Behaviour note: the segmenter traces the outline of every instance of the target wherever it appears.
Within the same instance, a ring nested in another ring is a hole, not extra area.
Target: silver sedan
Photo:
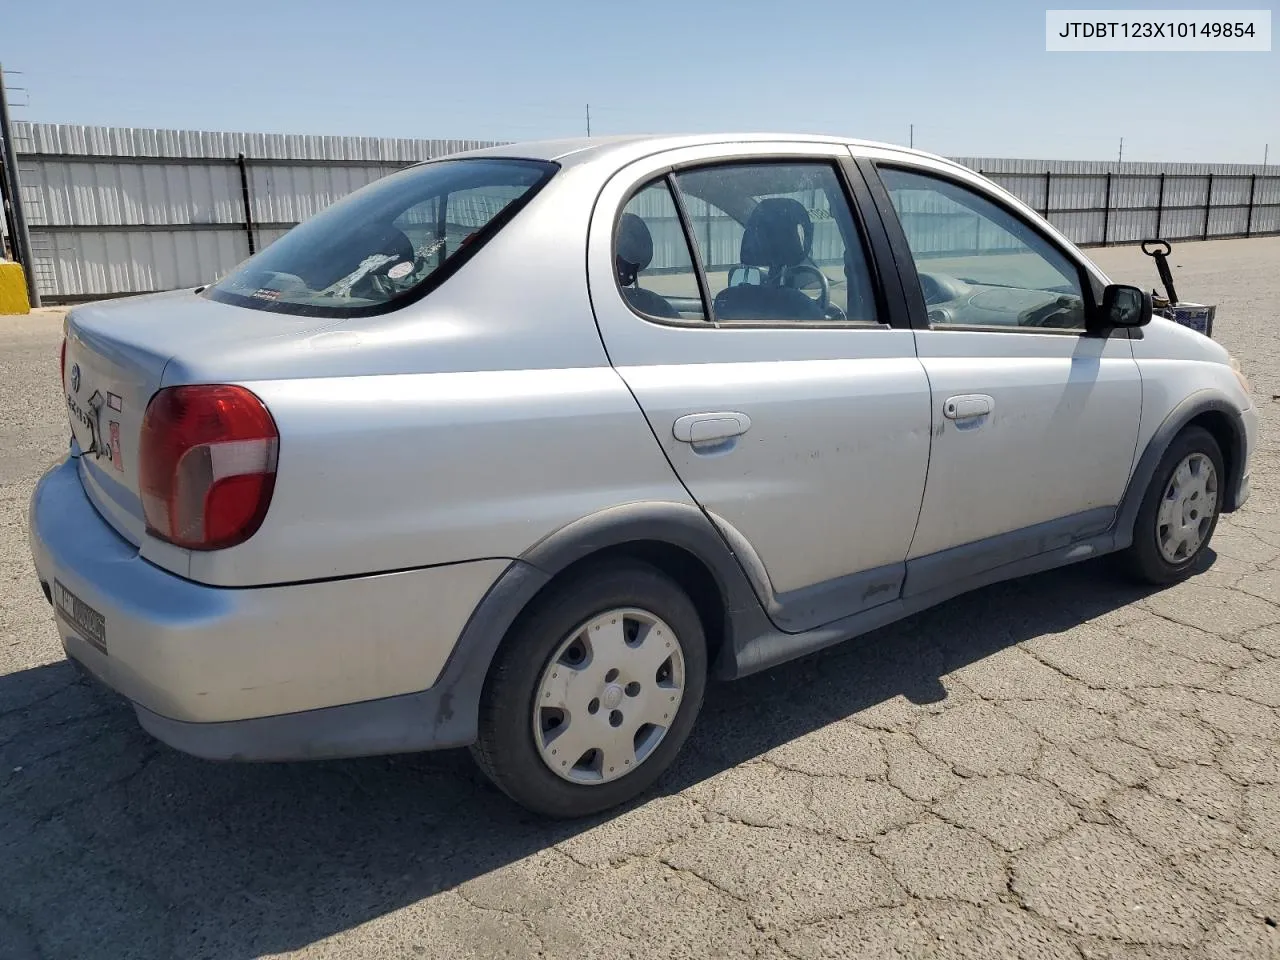
[[[1147,582],[1170,583],[1196,569],[1220,515],[1245,502],[1257,422],[1247,383],[1224,349],[1200,334],[1153,316],[1147,294],[1111,282],[1051,225],[1009,194],[957,164],[912,150],[834,138],[755,135],[531,142],[430,161],[387,177],[342,200],[207,287],[77,308],[67,316],[62,370],[71,434],[67,455],[42,478],[31,502],[32,554],[69,658],[132,702],[142,726],[174,747],[212,759],[283,760],[468,746],[493,781],[517,801],[548,816],[581,816],[637,797],[669,766],[692,729],[708,678],[735,679],[881,626],[974,587],[1111,553]]]

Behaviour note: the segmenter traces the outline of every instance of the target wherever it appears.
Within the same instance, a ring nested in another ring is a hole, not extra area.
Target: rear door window
[[[695,321],[706,320],[696,271],[678,211],[666,180],[660,179],[647,185],[635,193],[622,210],[615,232],[615,269],[620,288],[629,305],[638,312],[654,319]]]
[[[428,163],[383,178],[354,193],[296,227],[206,291],[210,298],[260,310],[316,316],[363,316],[386,312],[418,299],[442,282],[528,201],[558,169],[554,163],[509,159],[474,158]]]
[[[716,322],[878,322],[876,303],[865,248],[835,166],[820,162],[759,162],[725,164],[677,172],[674,176],[706,277]]]

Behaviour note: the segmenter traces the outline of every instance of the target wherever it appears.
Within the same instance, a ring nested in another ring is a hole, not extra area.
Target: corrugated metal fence
[[[1076,243],[1083,246],[1136,242],[1156,235],[1170,240],[1198,240],[1280,233],[1280,167],[1256,165],[1081,161],[1045,161],[981,158],[956,158],[958,162],[982,173],[1037,210]]]
[[[33,246],[33,274],[42,297],[53,303],[192,286],[215,279],[298,223],[360,186],[413,162],[494,143],[474,140],[416,140],[202,132],[16,123],[14,135],[22,194]],[[1280,170],[1273,166],[1128,163],[957,158],[1020,197],[1081,245],[1131,242],[1158,235],[1171,239],[1201,239],[1280,233]],[[734,261],[742,227],[701,209],[693,217],[714,249],[716,260]]]
[[[22,195],[31,237],[34,275],[41,295],[49,303],[194,286],[215,279],[298,223],[366,183],[416,161],[493,144],[477,140],[420,140],[221,133],[16,123],[14,136]]]

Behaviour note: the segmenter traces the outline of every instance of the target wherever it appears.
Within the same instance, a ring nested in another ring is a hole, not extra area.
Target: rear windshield
[[[526,160],[474,158],[432,162],[392,174],[357,191],[294,228],[206,290],[212,299],[267,311],[318,316],[357,316],[381,313],[420,298],[446,278],[524,205],[557,170],[556,164]]]

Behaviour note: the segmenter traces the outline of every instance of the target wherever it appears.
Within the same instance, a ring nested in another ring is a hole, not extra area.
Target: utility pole
[[[6,147],[2,136],[0,136],[0,214],[3,218],[3,233],[8,241],[8,253],[4,247],[0,245],[0,259],[5,259],[8,255],[17,260],[17,231],[14,215],[14,210],[9,198],[13,195],[14,191],[8,177],[7,164],[4,160],[6,153]]]
[[[1123,161],[1123,147],[1124,139],[1122,136],[1120,139],[1118,163]]]
[[[591,137],[591,130],[590,109],[589,102],[586,106],[586,133],[587,137]]]
[[[10,256],[17,258],[17,233],[12,206],[8,198],[12,196],[14,192],[13,187],[8,180],[7,166],[4,160],[6,148],[4,141],[3,131],[0,131],[0,214],[3,218],[4,233],[8,239],[7,253],[5,247],[0,246],[0,259]],[[0,66],[0,81],[3,81],[4,71]]]
[[[6,189],[5,203],[15,257],[23,267],[30,306],[36,308],[41,307],[41,300],[36,287],[29,234],[21,197],[16,158],[16,150],[4,81],[3,67],[0,63],[0,136],[3,140],[4,178]]]

